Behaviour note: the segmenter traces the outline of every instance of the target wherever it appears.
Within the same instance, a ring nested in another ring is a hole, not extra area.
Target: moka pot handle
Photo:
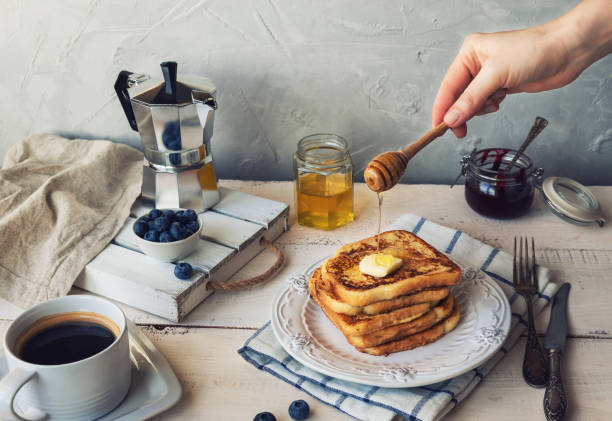
[[[131,127],[134,131],[138,131],[138,127],[137,124],[129,96],[128,89],[130,86],[129,81],[129,77],[134,73],[127,71],[121,71],[118,76],[114,85],[114,88],[119,99],[128,121]]]

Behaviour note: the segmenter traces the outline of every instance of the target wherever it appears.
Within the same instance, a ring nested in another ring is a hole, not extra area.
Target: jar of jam
[[[510,166],[511,162],[516,154],[515,150],[504,148],[490,148],[471,152],[469,156],[462,157],[462,173],[465,177],[465,198],[470,207],[480,214],[489,217],[503,219],[515,218],[526,214],[530,208],[534,197],[534,189],[541,181],[543,170],[535,167],[530,158],[523,154]]]
[[[354,220],[353,201],[353,167],[346,140],[338,135],[330,134],[314,134],[299,140],[294,159],[295,200],[298,223],[302,225],[322,229],[329,230],[342,226]]]

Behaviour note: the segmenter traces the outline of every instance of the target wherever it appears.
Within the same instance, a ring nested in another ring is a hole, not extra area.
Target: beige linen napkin
[[[7,152],[0,174],[0,296],[18,306],[25,308],[50,298],[65,295],[84,266],[108,244],[121,228],[129,214],[131,205],[140,193],[142,170],[142,154],[131,147],[103,140],[68,139],[44,133],[19,142]]]

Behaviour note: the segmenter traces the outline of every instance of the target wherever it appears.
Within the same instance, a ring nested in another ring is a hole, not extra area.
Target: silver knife
[[[564,283],[560,288],[554,297],[550,317],[550,321],[547,329],[544,347],[548,351],[549,373],[549,378],[544,397],[543,405],[546,418],[549,421],[564,421],[567,407],[567,397],[564,388],[561,375],[561,358],[565,345],[567,333],[567,313],[566,315],[568,297],[571,286],[569,283]]]

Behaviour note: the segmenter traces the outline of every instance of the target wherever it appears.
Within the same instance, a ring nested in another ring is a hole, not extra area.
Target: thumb
[[[485,65],[481,69],[444,116],[444,122],[449,126],[454,128],[460,126],[476,114],[481,108],[490,95],[502,87],[499,81],[498,75],[491,67]]]

